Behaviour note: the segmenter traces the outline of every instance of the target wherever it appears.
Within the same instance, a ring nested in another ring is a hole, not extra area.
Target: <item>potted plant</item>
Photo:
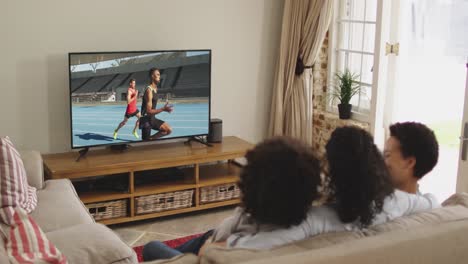
[[[356,74],[350,72],[349,69],[345,69],[344,72],[340,72],[335,74],[336,83],[333,85],[333,89],[330,95],[333,101],[337,99],[340,103],[338,104],[339,116],[340,119],[350,119],[352,106],[350,103],[351,98],[360,92],[361,88],[359,84],[359,76]]]

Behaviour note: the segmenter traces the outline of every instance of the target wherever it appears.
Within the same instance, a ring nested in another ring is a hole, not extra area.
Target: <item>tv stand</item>
[[[193,137],[189,137],[189,139],[184,143],[187,144],[188,144],[192,142],[193,141],[203,144],[209,147],[213,147],[213,145],[207,142],[207,140],[200,137],[192,136]]]
[[[110,145],[109,148],[113,151],[118,151],[122,152],[129,149],[130,147],[130,145],[128,144],[118,144],[114,145]]]
[[[146,145],[132,146],[132,151],[114,152],[104,149],[94,149],[89,152],[87,158],[82,162],[75,162],[77,152],[71,152],[42,155],[46,179],[70,179],[78,187],[84,184],[98,186],[98,181],[108,180],[106,188],[87,189],[77,188],[77,192],[82,202],[89,208],[100,208],[114,212],[106,218],[97,219],[101,224],[115,224],[209,209],[219,207],[236,205],[240,203],[240,196],[225,196],[218,199],[213,199],[231,190],[227,189],[215,189],[221,186],[231,186],[238,182],[241,168],[231,161],[244,156],[253,145],[237,137],[224,137],[222,143],[212,143],[213,147],[200,147],[195,144],[181,144],[181,142],[170,142],[158,145],[156,149],[154,145]],[[162,210],[151,212],[143,212],[144,205],[139,205],[140,199],[151,198],[155,203],[162,202],[152,196],[176,192],[193,192],[190,206]],[[183,172],[179,176],[177,169]],[[212,190],[212,195],[205,191]]]
[[[81,158],[83,158],[88,153],[89,149],[89,147],[85,147],[87,148],[82,149],[78,152],[79,154],[78,159],[77,157],[76,162],[79,162]]]

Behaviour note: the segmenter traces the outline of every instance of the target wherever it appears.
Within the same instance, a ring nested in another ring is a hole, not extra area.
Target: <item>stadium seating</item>
[[[136,72],[132,74],[131,74],[130,78],[132,78],[136,80],[136,88],[141,91],[147,86],[149,81],[148,72],[146,71],[139,71],[141,72]],[[128,84],[125,84],[126,87],[128,87]]]
[[[182,70],[179,78],[174,88],[177,90],[181,90],[191,88],[191,89],[204,88],[209,86],[208,64],[198,64],[196,65],[191,65],[182,67]]]
[[[104,87],[99,91],[115,91],[117,87],[124,86],[128,84],[128,80],[130,79],[130,75],[132,74],[126,73],[121,73],[123,74],[118,74],[113,80]]]
[[[161,75],[162,73],[162,79],[161,88],[164,89],[172,89],[172,87],[175,83],[176,80],[174,79],[177,77],[177,73],[180,68],[181,67],[173,67],[175,68],[170,68],[162,69]]]
[[[84,93],[97,92],[103,88],[115,75],[104,75],[102,76],[97,76],[92,78],[81,86],[78,90],[77,90],[73,92]]]
[[[174,95],[178,97],[191,96],[209,96],[209,85],[208,64],[203,63],[203,64],[190,65],[182,67],[182,69],[173,91]]]
[[[184,57],[179,54],[164,53],[157,56],[146,56],[122,61],[119,67],[113,67],[98,69],[97,72],[79,72],[74,74],[71,83],[71,91],[76,100],[81,102],[100,101],[102,96],[114,92],[118,101],[122,100],[128,86],[128,83],[131,78],[136,79],[136,87],[141,93],[149,82],[148,69],[152,67],[164,67],[165,64],[167,68],[161,68],[161,81],[158,93],[163,94],[170,93],[172,97],[204,97],[209,95],[209,64],[196,56]]]
[[[71,91],[74,92],[77,90],[88,81],[93,78],[87,77],[83,77],[85,78],[76,78],[71,80]]]
[[[108,99],[111,94],[111,93],[100,92],[98,93],[94,92],[92,93],[76,93],[72,94],[72,102],[76,103],[81,102],[81,103],[86,102],[100,102],[104,100]]]

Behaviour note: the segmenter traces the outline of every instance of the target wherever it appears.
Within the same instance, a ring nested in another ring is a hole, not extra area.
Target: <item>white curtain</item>
[[[279,58],[277,64],[272,101],[269,131],[269,136],[286,135],[300,139],[307,143],[312,144],[312,117],[313,79],[311,67],[315,62],[329,27],[332,15],[333,5],[333,0],[286,0],[284,8],[281,38]]]

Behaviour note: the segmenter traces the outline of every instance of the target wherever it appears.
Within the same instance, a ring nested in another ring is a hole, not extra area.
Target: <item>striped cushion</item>
[[[21,208],[14,209],[13,218],[9,227],[3,230],[6,237],[6,251],[11,264],[19,263],[24,264],[43,263],[64,264],[68,262],[62,254],[47,238],[43,232],[32,218]],[[0,209],[3,210],[7,208]]]
[[[0,210],[0,214],[3,214],[2,217],[7,224],[11,223],[12,215],[14,211],[12,207],[20,207],[29,213],[34,210],[37,204],[37,200],[36,189],[28,185],[25,169],[20,155],[13,145],[11,141],[8,137],[2,137],[0,140],[0,208],[7,208],[4,210]]]

